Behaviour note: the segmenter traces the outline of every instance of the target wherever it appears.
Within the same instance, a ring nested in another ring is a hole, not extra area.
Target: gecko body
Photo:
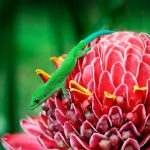
[[[53,94],[57,91],[57,90],[62,89],[64,95],[67,95],[65,84],[65,81],[69,74],[71,73],[75,66],[78,58],[79,58],[85,55],[91,48],[85,48],[87,45],[88,44],[96,38],[102,35],[109,34],[115,33],[113,32],[115,31],[107,30],[101,30],[103,31],[99,31],[92,34],[85,39],[79,42],[79,44],[74,47],[67,55],[67,56],[64,61],[61,65],[51,77],[45,84],[32,95],[32,97],[30,105],[30,109],[33,109],[37,107],[45,101]]]

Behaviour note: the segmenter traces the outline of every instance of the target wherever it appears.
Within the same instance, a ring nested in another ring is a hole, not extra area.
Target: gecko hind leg
[[[88,48],[83,49],[85,50],[80,49],[78,52],[77,58],[78,57],[79,58],[87,54],[95,45],[92,46]]]
[[[79,58],[87,54],[87,52],[92,48],[86,48],[83,50],[81,49],[78,51],[77,58]]]

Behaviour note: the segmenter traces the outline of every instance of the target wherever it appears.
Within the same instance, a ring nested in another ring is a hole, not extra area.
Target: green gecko
[[[75,66],[78,58],[79,58],[85,55],[91,48],[85,48],[87,45],[89,43],[95,39],[96,38],[102,35],[109,34],[115,33],[113,32],[115,31],[107,30],[101,30],[103,31],[99,31],[92,34],[85,39],[79,42],[79,44],[74,47],[68,54],[64,61],[61,65],[47,82],[38,90],[32,95],[32,97],[30,105],[30,109],[34,109],[44,102],[45,101],[53,94],[57,91],[57,90],[62,89],[64,95],[67,96],[68,96],[68,94],[66,90],[65,81],[69,74],[71,73]],[[86,49],[83,49],[84,48]]]

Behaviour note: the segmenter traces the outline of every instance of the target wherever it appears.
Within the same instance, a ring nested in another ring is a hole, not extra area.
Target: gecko
[[[80,41],[67,55],[67,56],[61,65],[54,73],[49,80],[36,91],[32,96],[29,109],[34,109],[36,108],[44,102],[53,94],[57,91],[57,90],[62,89],[63,94],[67,97],[69,97],[68,93],[66,90],[66,88],[65,81],[69,74],[71,73],[75,66],[78,58],[79,58],[85,55],[93,47],[87,48],[86,47],[87,45],[96,38],[106,34],[111,34],[115,32],[116,31],[106,30],[102,30],[93,33],[83,40]]]

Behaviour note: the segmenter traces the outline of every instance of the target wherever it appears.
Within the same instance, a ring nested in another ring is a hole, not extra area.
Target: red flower
[[[100,149],[105,150],[146,149],[150,149],[150,39],[149,35],[143,33],[139,34],[131,32],[117,32],[113,34],[101,36],[88,44],[89,48],[92,44],[97,44],[83,57],[78,59],[76,66],[72,72],[68,77],[66,81],[67,89],[72,99],[65,98],[61,95],[61,91],[57,92],[46,101],[42,107],[43,111],[38,118],[29,117],[28,121],[26,120],[21,120],[21,126],[27,134],[3,135],[2,142],[6,149],[40,149],[73,149],[77,150],[79,149],[96,150]],[[38,70],[37,72],[42,78],[45,83],[50,78],[47,74]],[[65,57],[63,57],[52,59],[57,67],[59,67]]]

